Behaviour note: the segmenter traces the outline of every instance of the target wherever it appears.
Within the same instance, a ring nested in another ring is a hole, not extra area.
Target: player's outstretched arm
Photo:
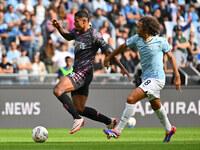
[[[120,46],[111,53],[111,52],[110,50],[106,50],[106,57],[104,62],[104,66],[108,68],[109,66],[109,60],[110,60],[114,63],[120,67],[121,71],[121,73],[124,75],[122,76],[126,75],[128,75],[126,76],[130,79],[128,80],[131,80],[131,77],[128,72],[125,68],[115,56],[123,51],[124,51],[124,46],[120,45],[122,46]]]
[[[178,89],[180,93],[181,92],[181,88],[180,84],[181,86],[181,81],[180,77],[176,63],[176,61],[172,53],[171,52],[170,50],[167,54],[168,58],[169,61],[172,66],[174,73],[175,78],[174,79],[174,86],[175,84],[177,91]]]
[[[106,57],[104,61],[104,65],[105,67],[109,67],[109,61],[113,59],[116,55],[124,51],[126,47],[127,47],[125,43],[121,45],[112,52],[112,53],[109,51],[106,52]]]

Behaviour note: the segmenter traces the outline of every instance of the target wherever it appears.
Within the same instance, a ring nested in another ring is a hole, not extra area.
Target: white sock
[[[135,104],[130,104],[126,103],[126,108],[125,108],[120,121],[116,128],[117,132],[120,133],[121,133],[123,129],[127,123],[127,122],[132,115],[133,115]]]
[[[155,112],[157,115],[157,116],[160,120],[160,121],[164,127],[167,133],[168,132],[171,130],[171,125],[169,121],[165,110],[163,106],[161,104],[161,108],[157,110],[155,110]]]

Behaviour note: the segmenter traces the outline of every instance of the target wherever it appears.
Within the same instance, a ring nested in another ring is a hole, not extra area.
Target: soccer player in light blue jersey
[[[109,60],[113,58],[116,55],[126,50],[126,47],[137,47],[140,55],[140,63],[142,67],[142,76],[141,74],[142,81],[141,85],[132,91],[127,98],[126,106],[122,115],[121,119],[119,123],[115,129],[106,129],[102,130],[106,133],[108,139],[112,137],[119,138],[121,133],[127,122],[134,112],[135,104],[139,101],[147,97],[150,103],[152,108],[155,112],[160,121],[164,127],[166,132],[165,137],[163,142],[169,142],[172,136],[176,131],[176,127],[171,125],[168,118],[165,110],[161,103],[160,96],[160,90],[164,87],[165,83],[165,75],[163,67],[163,55],[166,54],[173,68],[174,73],[175,77],[174,80],[174,84],[179,91],[182,91],[180,86],[181,82],[176,63],[175,59],[172,54],[170,47],[167,41],[163,38],[158,36],[160,29],[159,23],[155,17],[149,16],[144,16],[140,18],[136,30],[137,34],[133,36],[124,43],[114,50],[111,54],[106,57],[104,64],[107,67],[109,67]]]

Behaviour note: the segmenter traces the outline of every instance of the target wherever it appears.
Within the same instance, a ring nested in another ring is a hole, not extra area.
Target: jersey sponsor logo
[[[41,111],[40,110],[40,102],[5,102],[5,106],[3,111],[0,113],[3,115],[39,115]]]
[[[85,49],[86,46],[85,43],[79,41],[75,41],[75,49]]]

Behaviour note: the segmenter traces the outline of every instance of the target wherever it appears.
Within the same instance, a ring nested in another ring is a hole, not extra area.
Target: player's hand
[[[124,75],[122,76],[126,75],[127,75],[127,76],[131,82],[131,77],[127,70],[123,67],[122,69],[121,67],[121,73]]]
[[[175,75],[174,81],[175,82],[173,82],[176,87],[176,90],[180,90],[178,91],[181,92],[181,82],[180,75],[176,76]]]
[[[59,28],[60,26],[60,22],[56,19],[52,19],[50,24],[54,26],[55,28]]]
[[[109,66],[109,61],[107,57],[105,57],[104,64],[104,65],[108,70]]]

